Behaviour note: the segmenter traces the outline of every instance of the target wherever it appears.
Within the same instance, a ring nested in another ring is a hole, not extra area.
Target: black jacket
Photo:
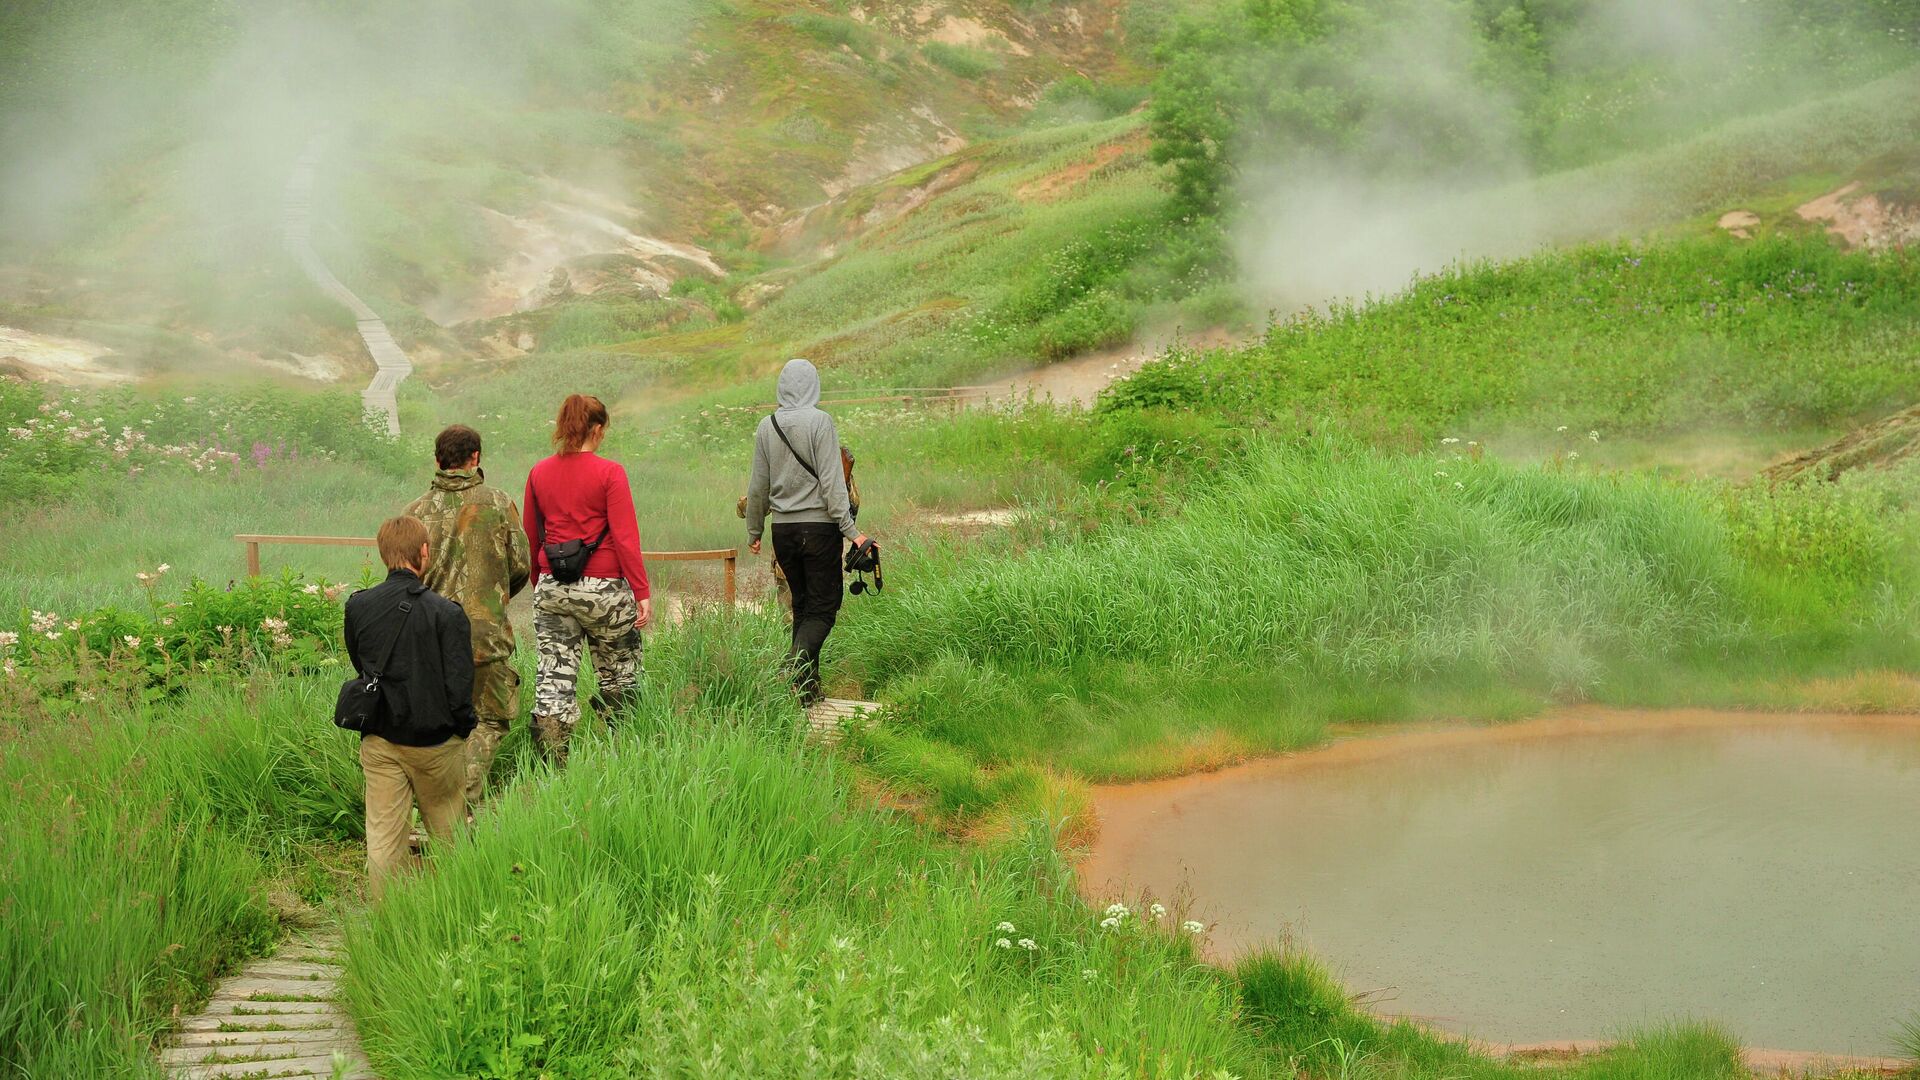
[[[344,630],[346,649],[356,671],[364,676],[379,665],[392,646],[392,659],[381,673],[382,708],[376,721],[364,734],[376,734],[396,744],[419,747],[438,745],[455,736],[466,737],[477,724],[471,701],[474,672],[469,619],[458,605],[427,589],[414,572],[398,568],[380,585],[354,593],[346,603]],[[411,601],[411,618],[401,610],[401,603]]]

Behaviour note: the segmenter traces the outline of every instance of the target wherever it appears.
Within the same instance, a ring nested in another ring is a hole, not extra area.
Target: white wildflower
[[[141,646],[142,640],[139,636],[133,635],[124,635],[122,641],[131,649],[138,650]]]
[[[304,585],[301,591],[305,594],[310,595],[317,595],[322,592],[322,588],[319,584],[311,584]]]
[[[1011,934],[1016,931],[1016,927],[1011,922],[1003,921],[996,926],[996,930],[1002,933]]]
[[[1084,980],[1091,981],[1097,979],[1098,975],[1097,970],[1090,968],[1086,968],[1081,970],[1081,975]]]
[[[1020,948],[1027,951],[1033,951],[1039,949],[1037,944],[1032,938],[1021,938],[1017,943]]]
[[[1576,460],[1580,457],[1579,452],[1575,451],[1570,451],[1568,454],[1568,460]]]
[[[1011,949],[1011,943],[1008,938],[1002,937],[994,942],[995,947],[1003,949]]]
[[[0,631],[0,649],[10,648],[14,646],[18,643],[19,637],[18,633],[13,631]]]
[[[1162,904],[1156,902],[1151,905],[1149,909],[1150,915],[1155,918],[1160,918],[1166,916],[1167,910]]]
[[[1566,433],[1569,429],[1568,425],[1560,425],[1555,429],[1557,433]]]
[[[1597,443],[1600,438],[1600,433],[1596,430],[1591,430],[1588,435],[1590,441]]]
[[[1460,439],[1456,437],[1446,437],[1441,440],[1442,445],[1454,445],[1459,443]]]
[[[62,636],[62,632],[58,631],[48,631],[45,635],[46,638],[51,641],[57,640]]]
[[[1205,924],[1196,920],[1188,920],[1182,923],[1182,929],[1189,934],[1200,934],[1205,932],[1206,928]]]
[[[167,573],[172,569],[169,563],[161,563],[156,570],[156,575],[163,575]]]

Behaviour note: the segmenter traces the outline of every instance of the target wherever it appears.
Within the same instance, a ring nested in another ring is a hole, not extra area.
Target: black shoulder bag
[[[337,700],[334,721],[338,727],[364,734],[377,718],[382,704],[381,681],[410,620],[413,604],[411,600],[404,600],[399,607],[402,617],[399,627],[378,668],[369,673],[346,681],[342,686]]]

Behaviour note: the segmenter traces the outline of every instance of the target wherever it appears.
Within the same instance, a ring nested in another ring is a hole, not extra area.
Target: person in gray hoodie
[[[809,360],[790,359],[777,379],[777,412],[762,420],[756,432],[745,511],[750,551],[761,552],[764,521],[771,510],[774,557],[791,589],[794,604],[790,660],[804,705],[821,699],[820,652],[835,622],[843,597],[843,538],[857,544],[865,541],[853,518],[837,432],[832,418],[817,407],[821,394],[819,374]]]

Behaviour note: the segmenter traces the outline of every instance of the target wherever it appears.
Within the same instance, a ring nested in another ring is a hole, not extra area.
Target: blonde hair
[[[377,532],[376,543],[385,566],[390,570],[406,567],[420,569],[417,564],[422,546],[429,541],[425,524],[414,516],[403,515],[389,519],[382,524]]]

